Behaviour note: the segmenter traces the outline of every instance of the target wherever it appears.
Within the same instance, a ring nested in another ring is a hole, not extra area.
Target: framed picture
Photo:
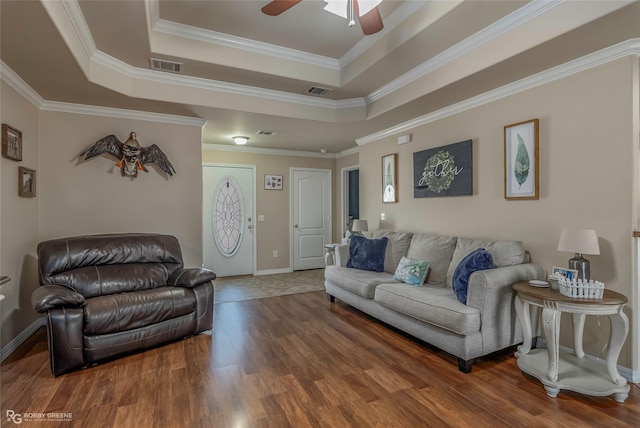
[[[2,124],[2,156],[6,158],[18,161],[22,161],[22,133],[18,130],[6,124]]]
[[[382,157],[382,199],[383,203],[398,203],[397,174],[397,153],[395,154],[390,154]]]
[[[36,197],[36,171],[28,168],[23,167],[19,167],[18,193],[20,197]]]
[[[573,269],[569,269],[557,267],[558,266],[553,266],[552,270],[552,274],[555,274],[560,275],[564,277],[569,280],[577,279],[578,277],[578,271]]]
[[[504,197],[508,200],[514,200],[539,199],[539,119],[535,119],[510,125],[504,127]]]
[[[281,175],[275,175],[265,174],[265,179],[264,186],[265,190],[282,190],[283,188],[283,176]]]
[[[473,178],[472,139],[413,153],[414,183],[414,198],[460,196],[473,194]]]

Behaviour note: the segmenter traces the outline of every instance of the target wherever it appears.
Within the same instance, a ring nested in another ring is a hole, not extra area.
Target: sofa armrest
[[[82,307],[85,303],[84,297],[71,288],[61,285],[45,285],[38,288],[32,293],[31,300],[32,306],[35,311],[40,313],[44,313],[51,309],[60,307],[75,308]]]
[[[349,245],[345,244],[341,244],[335,247],[334,257],[336,266],[346,267],[349,257]]]
[[[467,305],[476,309],[480,312],[481,320],[481,329],[483,340],[483,352],[489,352],[507,347],[521,340],[522,333],[516,320],[515,309],[513,304],[514,296],[512,286],[515,282],[536,279],[544,279],[546,275],[545,269],[535,263],[526,263],[517,265],[478,271],[471,274],[468,286]]]
[[[217,275],[211,270],[203,268],[182,268],[175,271],[168,280],[167,285],[191,288],[203,283],[215,280]]]

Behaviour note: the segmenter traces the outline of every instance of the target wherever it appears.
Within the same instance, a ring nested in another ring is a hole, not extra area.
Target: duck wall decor
[[[79,156],[85,156],[83,160],[87,160],[104,153],[108,153],[118,159],[116,165],[121,171],[121,175],[136,178],[140,170],[148,172],[144,164],[154,163],[171,177],[176,172],[174,168],[164,152],[155,144],[143,148],[139,143],[135,132],[131,132],[128,138],[124,144],[113,134],[104,137],[94,143],[82,152]]]

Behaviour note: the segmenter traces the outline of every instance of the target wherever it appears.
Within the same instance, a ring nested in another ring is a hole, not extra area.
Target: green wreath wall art
[[[459,195],[472,195],[472,141],[468,140],[463,142],[414,153],[414,197],[454,196]]]

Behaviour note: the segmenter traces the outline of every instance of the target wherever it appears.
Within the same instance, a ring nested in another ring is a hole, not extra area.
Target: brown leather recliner
[[[180,246],[176,238],[168,235],[148,234],[116,234],[73,237],[47,241],[38,244],[40,287],[32,293],[32,304],[35,311],[46,314],[51,369],[54,376],[107,359],[197,334],[213,328],[213,302],[214,290],[212,282],[217,276],[212,271],[200,268],[184,268]]]

